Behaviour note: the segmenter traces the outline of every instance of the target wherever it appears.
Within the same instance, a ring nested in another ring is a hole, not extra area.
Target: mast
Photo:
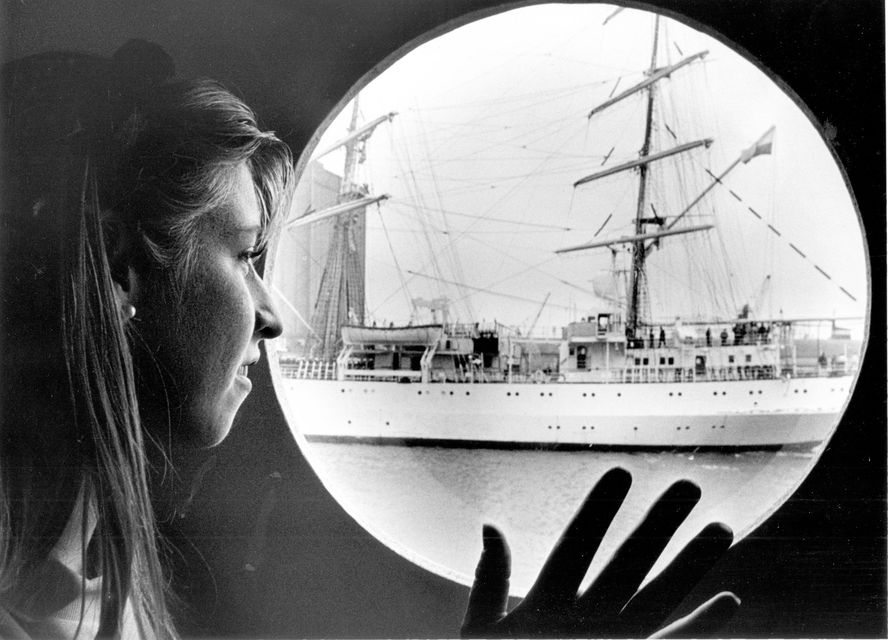
[[[315,339],[311,350],[313,355],[330,360],[340,351],[341,341],[340,329],[342,325],[363,323],[365,296],[364,270],[365,232],[364,213],[367,197],[366,189],[355,183],[356,166],[363,155],[364,144],[372,129],[359,135],[357,124],[359,109],[357,96],[354,102],[349,129],[349,137],[337,144],[345,149],[344,171],[334,212],[326,211],[311,217],[315,220],[333,216],[333,226],[326,259],[310,324]]]
[[[626,334],[629,339],[635,337],[645,311],[647,289],[646,274],[646,258],[660,238],[687,233],[707,231],[712,225],[703,225],[674,230],[676,219],[667,226],[665,218],[661,218],[651,204],[653,217],[645,217],[645,210],[649,203],[648,192],[648,178],[650,165],[675,155],[685,153],[701,147],[709,147],[714,141],[710,138],[701,139],[651,153],[654,124],[653,119],[657,84],[682,68],[703,59],[709,53],[705,50],[686,57],[676,63],[662,67],[657,64],[658,55],[660,15],[655,17],[650,64],[642,81],[591,109],[587,115],[589,119],[604,110],[629,97],[643,92],[647,94],[644,136],[642,146],[636,159],[583,177],[574,182],[574,188],[605,177],[628,170],[637,170],[639,176],[634,229],[634,234],[613,240],[593,242],[557,250],[556,254],[622,244],[630,244],[631,264],[628,273],[626,304]],[[753,150],[744,153],[744,162],[754,155]],[[657,225],[656,231],[646,231],[646,225]],[[683,218],[689,207],[677,218]]]
[[[342,180],[340,186],[339,198],[340,202],[352,199],[352,195],[354,191],[354,180],[358,154],[357,153],[357,137],[354,135],[357,131],[357,122],[359,110],[359,96],[355,96],[349,129],[350,135],[344,145],[346,153],[345,158],[345,166]]]
[[[639,324],[640,302],[645,286],[645,246],[643,238],[633,242],[631,279],[630,284],[630,298],[628,302],[627,319],[627,333],[630,338],[634,338]],[[646,204],[648,164],[644,162],[638,166],[639,176],[638,198],[635,222],[635,236],[644,236],[645,228],[644,212]],[[654,92],[655,83],[650,83],[645,89],[647,93],[647,106],[644,141],[640,154],[643,158],[649,155],[653,124]],[[659,30],[659,14],[655,19],[653,44],[649,74],[652,78],[657,72],[657,54]]]
[[[647,286],[646,259],[658,245],[661,238],[688,233],[705,232],[714,225],[676,226],[700,201],[734,169],[742,163],[746,164],[756,156],[770,153],[773,145],[774,127],[769,130],[718,176],[712,175],[713,182],[676,216],[667,222],[666,217],[660,217],[649,197],[648,177],[651,165],[667,158],[702,147],[708,148],[714,141],[710,137],[651,152],[654,129],[654,111],[657,83],[678,70],[705,57],[709,51],[702,51],[687,57],[674,64],[658,67],[659,25],[661,17],[655,16],[653,39],[650,63],[643,81],[591,109],[586,117],[591,118],[607,108],[633,95],[646,92],[646,110],[643,142],[636,159],[585,176],[575,181],[574,188],[627,170],[637,170],[639,175],[634,230],[634,234],[614,239],[591,242],[556,250],[556,254],[620,245],[628,245],[631,256],[626,299],[626,336],[631,339],[635,337],[647,311]],[[644,215],[648,205],[654,211],[652,216]],[[656,225],[656,230],[648,231],[649,225]],[[602,164],[611,156],[612,148]]]

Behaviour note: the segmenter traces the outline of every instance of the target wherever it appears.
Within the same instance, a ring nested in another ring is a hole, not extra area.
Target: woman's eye
[[[248,264],[253,268],[255,268],[264,255],[264,249],[256,249],[250,248],[242,253],[240,257],[242,261]]]

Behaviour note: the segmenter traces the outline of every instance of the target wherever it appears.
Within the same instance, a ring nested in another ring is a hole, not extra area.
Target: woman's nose
[[[256,320],[255,332],[263,339],[273,339],[279,337],[283,331],[283,324],[279,313],[266,284],[263,280],[257,278],[256,292],[255,296]]]

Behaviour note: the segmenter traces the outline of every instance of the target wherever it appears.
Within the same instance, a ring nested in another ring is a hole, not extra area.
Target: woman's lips
[[[241,386],[245,388],[247,393],[252,389],[252,383],[248,376],[248,368],[245,364],[237,369],[236,382]]]

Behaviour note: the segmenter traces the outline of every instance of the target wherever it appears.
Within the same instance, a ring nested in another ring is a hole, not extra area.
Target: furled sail
[[[614,239],[598,241],[556,250],[555,253],[560,254],[589,249],[611,246],[615,244],[631,244],[650,239],[655,239],[663,237],[696,232],[712,229],[714,225],[698,225],[689,227],[658,232],[654,232],[629,236],[624,236]]]
[[[708,148],[713,142],[713,138],[706,138],[677,146],[671,149],[644,156],[637,159],[590,175],[579,179],[572,185],[576,187],[600,178],[644,165],[702,146]]]
[[[286,223],[286,227],[290,229],[306,225],[315,223],[334,216],[338,216],[359,211],[364,209],[368,206],[388,199],[390,195],[385,194],[378,196],[369,196],[360,198],[335,205],[316,212],[310,212],[303,216],[291,220]]]
[[[654,84],[660,80],[669,76],[677,70],[696,60],[701,59],[707,55],[709,51],[703,51],[686,58],[672,65],[656,70],[645,80],[622,92],[622,93],[594,108],[588,113],[587,118],[591,118],[598,113],[618,102]]]

